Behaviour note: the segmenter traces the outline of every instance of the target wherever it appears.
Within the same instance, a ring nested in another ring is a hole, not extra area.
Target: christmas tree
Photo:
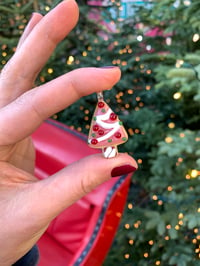
[[[133,178],[133,184],[130,191],[129,200],[124,221],[105,265],[111,265],[112,260],[121,265],[199,265],[199,238],[200,219],[199,198],[200,188],[199,184],[200,154],[199,136],[200,122],[200,104],[199,100],[200,94],[200,57],[199,34],[200,24],[197,18],[199,14],[200,3],[189,1],[152,1],[150,8],[139,8],[137,12],[138,16],[137,27],[141,42],[141,47],[145,52],[141,53],[140,60],[142,69],[146,70],[155,78],[150,86],[146,81],[149,91],[141,90],[140,100],[143,104],[142,108],[138,107],[137,112],[133,111],[125,118],[128,126],[134,125],[136,129],[133,132],[133,149],[139,157],[138,161],[140,169]],[[120,250],[122,254],[116,256],[115,249]]]
[[[167,265],[189,266],[198,265],[200,256],[200,208],[199,203],[200,187],[199,183],[200,165],[200,134],[200,48],[200,24],[199,20],[200,6],[199,1],[173,1],[169,0],[161,1],[145,1],[145,5],[133,6],[134,14],[122,20],[120,14],[125,2],[112,1],[112,5],[101,7],[88,6],[85,2],[80,2],[80,20],[75,30],[58,47],[46,66],[40,74],[37,83],[43,83],[65,72],[78,67],[112,65],[119,66],[122,71],[122,79],[112,90],[105,93],[105,102],[111,106],[114,113],[119,116],[128,132],[129,138],[128,142],[118,147],[122,151],[127,151],[135,157],[140,167],[133,177],[127,204],[123,219],[112,248],[104,265],[129,265],[133,266],[158,265]],[[14,52],[19,37],[33,11],[48,12],[58,1],[29,1],[24,0],[18,1],[10,0],[0,2],[0,23],[1,62],[2,68]],[[88,135],[93,112],[96,102],[96,94],[81,99],[70,107],[53,117]],[[110,31],[110,25],[114,25],[114,30]],[[101,22],[106,20],[107,24]]]

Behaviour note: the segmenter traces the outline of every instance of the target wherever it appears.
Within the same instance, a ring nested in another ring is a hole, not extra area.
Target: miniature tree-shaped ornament
[[[112,110],[104,100],[102,92],[97,94],[98,102],[92,118],[91,125],[88,138],[88,142],[89,146],[93,148],[102,149],[102,152],[105,158],[110,158],[115,157],[118,153],[117,146],[127,141],[128,140],[128,136],[126,131],[118,117]]]

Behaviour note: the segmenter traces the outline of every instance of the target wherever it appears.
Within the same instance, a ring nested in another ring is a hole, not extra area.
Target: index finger
[[[92,93],[106,90],[111,88],[120,79],[121,71],[117,66],[112,68],[82,68],[74,70],[66,74],[39,87],[33,89],[25,93],[19,97],[17,99],[0,110],[0,145],[9,145],[19,141],[28,136],[48,117],[62,110],[70,105],[81,97]]]

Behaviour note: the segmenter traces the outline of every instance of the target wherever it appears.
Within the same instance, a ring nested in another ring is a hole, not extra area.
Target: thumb
[[[50,220],[59,214],[63,210],[68,207],[76,201],[95,188],[99,185],[113,177],[122,175],[127,174],[133,172],[137,169],[137,164],[134,159],[127,154],[120,154],[116,157],[111,159],[107,159],[102,156],[102,154],[96,154],[84,158],[68,166],[55,174],[49,178],[37,183],[41,186],[39,195],[40,199],[40,207],[38,211],[41,211],[40,217],[44,215],[48,217],[42,217],[46,220]]]

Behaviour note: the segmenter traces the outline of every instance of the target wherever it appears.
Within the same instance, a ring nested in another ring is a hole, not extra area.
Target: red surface
[[[41,258],[38,266],[64,266],[73,265],[100,266],[105,258],[111,245],[120,220],[126,199],[130,180],[130,176],[127,176],[119,187],[112,192],[115,185],[119,183],[119,178],[114,178],[100,186],[96,189],[64,211],[57,217],[52,222],[45,233],[38,242]],[[71,163],[96,151],[88,147],[84,136],[74,131],[70,131],[69,128],[55,121],[50,120],[47,122],[43,123],[39,129],[33,134],[33,139],[36,149],[36,167],[35,174],[40,178],[45,178]],[[81,263],[76,263],[88,244],[93,243],[89,247]],[[93,238],[95,230],[95,240]]]

